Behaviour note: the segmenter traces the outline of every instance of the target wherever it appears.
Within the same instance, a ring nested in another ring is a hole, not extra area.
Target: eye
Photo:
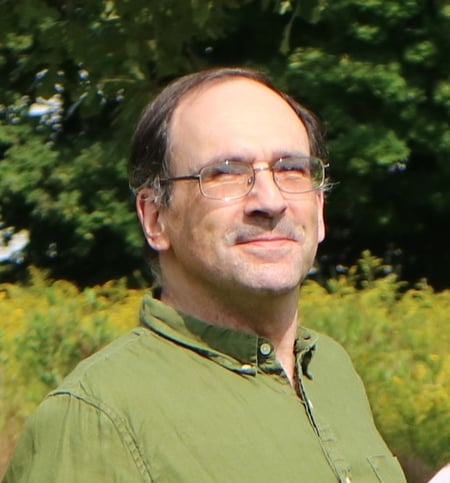
[[[201,172],[203,182],[208,183],[229,183],[238,182],[242,179],[247,177],[250,170],[244,163],[230,161],[227,161],[213,165],[205,167]]]
[[[275,164],[273,168],[276,175],[285,178],[310,178],[310,164],[308,158],[292,158],[282,158]]]

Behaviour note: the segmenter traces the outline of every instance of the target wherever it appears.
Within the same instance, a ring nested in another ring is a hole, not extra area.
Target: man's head
[[[264,76],[251,70],[233,69],[216,69],[186,76],[168,86],[144,111],[134,136],[130,164],[130,184],[138,193],[138,211],[148,243],[163,265],[163,285],[175,280],[192,285],[212,286],[216,280],[226,291],[241,285],[260,292],[292,289],[303,279],[312,264],[317,244],[323,237],[322,203],[324,198],[321,189],[300,193],[282,190],[279,172],[271,174],[270,169],[281,166],[284,173],[292,169],[292,159],[311,157],[324,157],[325,151],[319,127],[313,115],[286,95],[276,89]],[[206,166],[232,161],[232,167],[255,167],[247,193],[236,199],[211,199],[204,189],[205,183],[195,179],[167,182],[168,178],[196,175]],[[288,158],[288,163],[276,164],[280,158]],[[323,169],[314,163],[314,170]]]
[[[172,117],[181,99],[188,94],[206,85],[223,81],[228,79],[243,78],[249,79],[266,86],[285,100],[291,107],[305,126],[309,138],[311,155],[325,160],[327,153],[320,125],[314,115],[288,95],[276,88],[268,78],[260,72],[243,68],[219,68],[197,72],[180,78],[165,87],[155,99],[147,105],[142,114],[133,137],[129,165],[129,177],[131,189],[136,192],[141,187],[148,184],[152,185],[160,179],[170,176],[170,145],[169,128]],[[170,186],[160,188],[164,194],[163,201],[167,203]]]

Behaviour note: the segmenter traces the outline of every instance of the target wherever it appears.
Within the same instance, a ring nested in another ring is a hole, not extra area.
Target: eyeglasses
[[[227,160],[203,167],[197,174],[164,178],[160,179],[161,185],[176,181],[191,180],[197,180],[202,194],[206,198],[226,201],[239,199],[249,195],[255,183],[256,172],[270,170],[276,185],[283,193],[299,194],[314,191],[323,187],[325,183],[325,170],[327,166],[318,158],[306,156],[293,156],[279,159],[270,166],[256,168],[251,164],[246,162]]]

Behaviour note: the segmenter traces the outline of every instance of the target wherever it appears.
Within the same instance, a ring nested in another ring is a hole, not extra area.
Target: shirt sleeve
[[[151,482],[151,478],[133,437],[125,423],[100,406],[72,395],[65,393],[51,396],[44,401],[32,416],[19,441],[9,467],[5,476],[4,483],[49,483],[56,482],[73,483],[77,482],[92,483],[101,481],[122,482]]]

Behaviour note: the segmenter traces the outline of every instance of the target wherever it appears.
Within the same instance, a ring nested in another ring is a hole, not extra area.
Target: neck
[[[208,323],[258,335],[271,341],[274,347],[279,361],[292,384],[295,366],[294,355],[294,345],[297,332],[298,298],[298,289],[281,294],[265,293],[235,293],[227,297],[222,293],[215,296],[212,292],[192,291],[182,291],[170,286],[164,285],[161,298],[167,304],[179,310],[203,320]]]

